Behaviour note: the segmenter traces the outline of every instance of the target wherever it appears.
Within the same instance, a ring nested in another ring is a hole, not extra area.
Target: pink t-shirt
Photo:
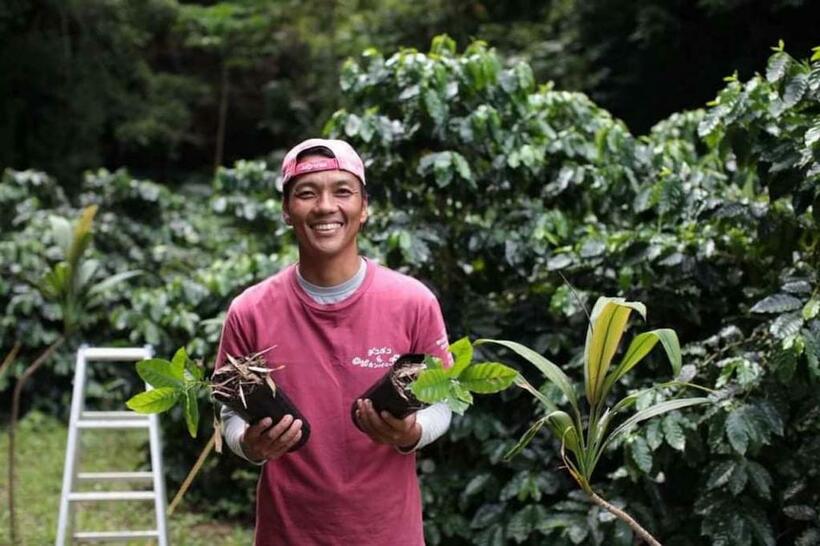
[[[401,454],[392,447],[375,443],[352,424],[350,405],[384,374],[397,356],[408,352],[433,354],[449,361],[447,335],[439,306],[433,294],[421,282],[368,261],[365,280],[353,295],[339,303],[323,305],[312,300],[298,284],[294,265],[246,290],[231,303],[223,330],[217,361],[222,364],[226,352],[238,356],[277,346],[265,355],[270,367],[285,365],[272,376],[311,424],[311,437],[302,449],[265,464],[257,488],[256,546],[368,545],[377,546],[415,546],[424,545],[420,495],[413,454]]]

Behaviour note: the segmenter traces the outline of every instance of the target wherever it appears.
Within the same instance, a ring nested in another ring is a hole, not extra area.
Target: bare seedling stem
[[[645,529],[635,520],[629,514],[613,505],[589,489],[586,492],[595,504],[605,509],[626,523],[634,531],[637,536],[651,546],[662,546],[662,544],[658,541]]]

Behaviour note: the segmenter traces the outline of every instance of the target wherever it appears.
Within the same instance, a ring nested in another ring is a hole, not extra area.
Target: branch
[[[25,370],[16,383],[13,395],[11,418],[9,426],[8,467],[8,485],[9,525],[11,544],[17,545],[17,524],[15,511],[14,498],[16,476],[15,467],[15,431],[19,415],[21,394],[24,386],[30,378],[52,355],[65,341],[65,336],[61,335]]]
[[[586,492],[594,503],[608,511],[623,521],[642,539],[651,546],[663,546],[653,536],[628,514],[605,500],[589,489]]]

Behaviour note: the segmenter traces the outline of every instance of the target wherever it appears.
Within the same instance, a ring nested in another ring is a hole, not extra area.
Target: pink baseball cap
[[[290,149],[285,156],[282,163],[281,175],[276,184],[277,188],[281,191],[288,182],[295,177],[305,173],[332,170],[343,170],[351,173],[356,176],[365,184],[365,175],[363,161],[350,144],[342,140],[313,138],[304,141]],[[331,152],[334,157],[313,156],[308,160],[298,160],[299,153],[316,147],[325,148]]]

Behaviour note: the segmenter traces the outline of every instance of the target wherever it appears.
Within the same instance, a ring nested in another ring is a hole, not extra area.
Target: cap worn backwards
[[[278,189],[282,191],[285,185],[295,177],[305,173],[332,170],[343,170],[351,173],[361,180],[362,184],[366,184],[363,161],[350,144],[342,140],[313,138],[304,141],[290,149],[285,156],[282,163],[281,175],[276,184]],[[334,157],[326,157],[312,156],[306,159],[299,159],[300,153],[313,148],[326,148]]]

